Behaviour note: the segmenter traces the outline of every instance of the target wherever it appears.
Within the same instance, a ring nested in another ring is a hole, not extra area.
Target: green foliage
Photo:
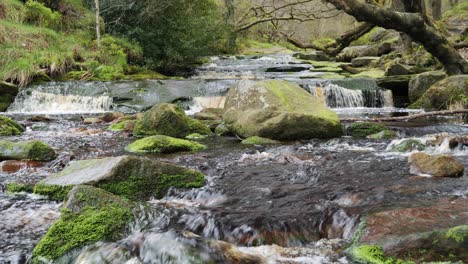
[[[126,226],[132,219],[131,209],[111,206],[107,206],[102,208],[86,207],[79,213],[75,213],[67,211],[63,211],[60,219],[49,229],[47,233],[33,250],[33,263],[41,263],[45,260],[54,260],[62,256],[70,250],[88,245],[95,242],[106,240],[117,240],[125,230]]]
[[[32,24],[42,27],[54,28],[55,29],[60,26],[61,19],[61,15],[59,12],[53,11],[49,8],[44,5],[44,4],[37,2],[33,0],[28,0],[26,3],[27,12],[26,13],[26,22]]]
[[[25,17],[26,10],[23,4],[18,0],[2,0],[0,3],[0,19],[12,22],[21,23],[24,21]]]
[[[13,136],[20,135],[24,130],[23,126],[22,126],[13,120],[7,117],[1,116],[0,117],[0,136]]]

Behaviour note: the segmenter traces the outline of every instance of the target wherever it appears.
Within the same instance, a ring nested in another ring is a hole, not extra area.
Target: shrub
[[[33,24],[38,26],[51,28],[55,29],[60,26],[61,16],[60,12],[53,11],[49,8],[44,5],[44,4],[37,2],[33,0],[29,0],[26,4],[27,9],[26,16],[26,22]]]

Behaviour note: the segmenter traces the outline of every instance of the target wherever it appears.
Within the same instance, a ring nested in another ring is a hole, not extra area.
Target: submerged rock
[[[120,196],[133,200],[145,200],[151,197],[160,197],[164,196],[170,187],[187,188],[196,188],[204,186],[204,175],[199,172],[195,171],[179,166],[159,161],[155,161],[143,158],[127,156],[100,159],[84,160],[71,163],[61,172],[53,175],[38,183],[34,188],[34,192],[38,194],[47,195],[52,199],[59,200],[63,200],[66,196],[68,192],[73,186],[85,184],[98,187]]]
[[[428,204],[404,208],[389,209],[384,211],[372,213],[366,217],[363,223],[363,229],[357,239],[361,246],[350,250],[355,260],[368,261],[363,263],[387,263],[385,262],[370,262],[369,259],[388,260],[392,257],[420,263],[444,261],[452,263],[459,261],[466,261],[468,257],[467,245],[468,241],[468,214],[465,198],[458,199],[444,199]],[[389,262],[393,264],[402,262]]]
[[[392,152],[409,152],[417,150],[418,151],[422,151],[426,149],[426,146],[420,140],[416,139],[406,139],[402,141],[393,146],[391,149]]]
[[[444,72],[440,71],[432,71],[416,75],[409,83],[409,98],[411,102],[414,102],[418,100],[431,86],[447,77],[447,76]]]
[[[24,127],[19,124],[13,120],[9,118],[2,116],[0,116],[0,136],[13,136],[20,135],[23,131],[24,133]]]
[[[133,218],[130,204],[119,197],[100,189],[89,186],[80,185],[75,187],[71,190],[60,219],[52,225],[45,236],[41,240],[33,250],[33,263],[44,263],[56,260],[75,249],[79,249],[87,245],[100,241],[115,241],[122,238],[130,222]]]
[[[422,108],[427,111],[442,110],[446,110],[452,107],[459,108],[468,108],[468,75],[454,75],[456,76],[451,76],[433,85],[423,94],[419,100],[410,106],[410,108]]]
[[[199,151],[205,149],[205,146],[201,144],[187,140],[175,138],[167,136],[159,135],[148,137],[136,141],[131,144],[127,146],[126,150],[130,152],[139,153],[171,153],[188,151],[193,152]]]
[[[243,140],[241,143],[245,145],[263,145],[276,144],[280,143],[278,141],[260,137],[256,136],[254,136]]]
[[[387,126],[378,123],[366,122],[357,122],[348,127],[347,131],[349,136],[360,138],[365,138],[368,136],[385,131],[389,130]]]
[[[456,160],[451,156],[445,155],[438,155],[432,156],[425,153],[420,152],[411,155],[408,160],[411,167],[411,172],[414,174],[418,174],[429,175],[435,177],[459,177],[463,176],[464,171],[464,167],[461,163]]]
[[[392,139],[397,138],[397,136],[396,132],[389,130],[385,130],[378,133],[367,136],[367,138],[372,139]]]
[[[136,123],[135,127],[133,132],[135,136],[142,136],[163,135],[180,138],[184,138],[189,135],[194,133],[207,134],[211,133],[210,129],[199,121],[188,117],[180,107],[172,104],[158,104],[146,112],[144,118]]]
[[[83,121],[84,124],[98,124],[103,122],[104,121],[98,118],[85,118]]]
[[[285,81],[271,80],[261,82],[243,81],[236,87],[230,89],[226,101],[225,108],[226,112],[223,118],[224,122],[231,132],[245,138],[253,136],[257,136],[274,139],[283,140],[338,137],[342,135],[342,127],[337,114],[329,109],[321,102],[319,98],[313,96],[297,85]]]
[[[56,159],[56,154],[54,150],[48,145],[40,141],[33,140],[31,141],[27,141],[13,142],[4,140],[0,140],[0,160],[22,160],[45,161],[50,161]]]

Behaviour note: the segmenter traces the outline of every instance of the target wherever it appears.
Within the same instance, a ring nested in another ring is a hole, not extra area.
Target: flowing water
[[[406,153],[393,153],[390,148],[398,141],[357,139],[346,137],[336,139],[297,141],[266,147],[241,145],[237,138],[213,137],[201,142],[208,146],[207,150],[197,154],[159,155],[145,155],[150,158],[162,160],[199,170],[206,175],[207,183],[203,188],[191,190],[171,189],[163,199],[151,199],[134,211],[136,218],[125,238],[116,242],[100,242],[64,257],[63,263],[225,263],[239,258],[251,263],[353,263],[342,250],[352,238],[363,216],[370,212],[387,208],[422,205],[443,198],[468,199],[468,177],[439,179],[415,177],[411,175]],[[227,89],[242,79],[263,79],[278,78],[293,81],[320,98],[342,116],[383,116],[408,114],[409,110],[392,108],[390,92],[379,89],[373,80],[325,80],[300,78],[314,73],[307,71],[311,66],[298,62],[285,54],[259,57],[212,58],[212,62],[200,68],[198,75],[188,80],[93,83],[57,83],[45,84],[23,90],[7,114],[28,127],[22,136],[4,138],[11,140],[39,139],[51,145],[61,155],[54,161],[42,164],[14,162],[0,162],[0,185],[16,181],[34,183],[60,170],[70,161],[109,156],[128,155],[123,148],[134,140],[128,133],[107,131],[107,124],[84,125],[80,116],[95,116],[104,111],[116,110],[135,112],[159,102],[185,101],[190,106],[186,111],[193,113],[207,107],[222,107]],[[26,263],[34,246],[60,214],[60,204],[29,194],[9,194],[0,192],[0,263]],[[456,117],[389,123],[402,137],[420,139],[424,142],[430,141],[437,133],[468,135],[468,126]],[[451,149],[446,140],[427,149],[431,153],[450,153],[468,168],[468,149],[464,144]],[[33,123],[30,116],[45,112],[50,119]]]

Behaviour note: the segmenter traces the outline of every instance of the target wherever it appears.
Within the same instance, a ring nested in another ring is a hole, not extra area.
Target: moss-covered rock
[[[205,135],[202,135],[198,133],[193,133],[195,134],[191,134],[186,137],[187,140],[202,140],[207,138],[209,136]]]
[[[146,112],[143,120],[137,122],[133,132],[135,136],[142,136],[163,135],[180,138],[184,138],[193,133],[207,134],[212,133],[210,129],[199,121],[188,117],[180,107],[172,104],[160,104],[155,106]]]
[[[34,192],[40,194],[61,198],[74,186],[83,184],[95,186],[129,199],[136,200],[145,200],[151,197],[160,197],[164,196],[170,187],[187,188],[196,188],[204,186],[204,175],[199,172],[168,163],[137,157],[125,156],[79,161],[71,163],[61,172],[53,175],[38,183],[35,187]]]
[[[246,138],[253,136],[257,136],[274,139],[285,140],[319,138],[330,138],[342,135],[342,127],[337,114],[329,109],[317,98],[313,96],[297,85],[285,81],[272,80],[263,82],[242,81],[237,87],[231,88],[227,96],[225,107],[226,112],[223,118],[226,125],[233,133]]]
[[[6,191],[10,193],[19,193],[23,192],[32,193],[33,191],[33,185],[25,183],[21,183],[11,182],[12,183],[7,183],[5,187]]]
[[[254,136],[243,140],[241,143],[245,145],[263,145],[276,144],[280,143],[278,141],[260,137],[256,136]]]
[[[50,161],[56,159],[56,154],[54,150],[48,145],[40,141],[33,140],[29,141],[13,142],[4,140],[0,140],[0,160],[23,160],[46,161]]]
[[[422,95],[420,99],[410,106],[410,108],[422,108],[427,111],[440,110],[446,110],[453,106],[457,107],[468,108],[468,75],[457,75],[455,76],[451,76],[437,83],[432,86]]]
[[[200,120],[221,120],[224,113],[224,109],[222,108],[206,108],[199,112],[194,115],[194,118]]]
[[[130,152],[137,153],[172,153],[188,151],[193,152],[199,151],[205,149],[205,146],[201,144],[187,140],[175,138],[167,136],[159,135],[148,137],[136,141],[127,146],[126,150]]]
[[[348,135],[359,138],[365,138],[368,136],[384,131],[389,130],[388,127],[382,124],[369,122],[357,122],[348,127],[347,130]]]
[[[130,132],[134,130],[135,125],[137,121],[135,120],[124,120],[111,125],[110,125],[108,129],[112,131],[123,131]]]
[[[64,207],[61,217],[58,221],[54,223],[47,233],[36,246],[33,251],[33,263],[48,263],[57,259],[74,249],[78,249],[90,244],[100,241],[116,241],[122,237],[133,217],[130,204],[126,202],[117,196],[100,189],[89,186],[76,186],[71,191],[67,202]]]
[[[426,72],[415,76],[409,83],[409,98],[411,102],[414,102],[418,100],[431,86],[447,77],[447,76],[444,72],[440,71],[429,71],[431,72]]]
[[[24,133],[24,127],[19,124],[11,119],[3,116],[0,116],[0,136],[13,136],[20,135],[23,131]]]
[[[354,261],[361,264],[415,264],[415,262],[410,261],[396,260],[392,258],[386,257],[383,250],[381,246],[375,245],[362,245],[354,247],[350,250],[350,254]]]
[[[422,152],[418,152],[410,156],[408,160],[411,166],[411,172],[415,174],[419,174],[428,175],[435,177],[459,177],[463,176],[464,171],[464,167],[461,163],[456,160],[452,156],[446,155],[438,155],[432,156]]]
[[[422,151],[426,149],[426,146],[420,140],[416,139],[405,139],[400,142],[396,143],[391,149],[392,152],[405,152],[418,151]]]
[[[397,133],[393,131],[389,130],[385,130],[378,133],[367,136],[367,138],[372,139],[392,139],[397,138]]]

